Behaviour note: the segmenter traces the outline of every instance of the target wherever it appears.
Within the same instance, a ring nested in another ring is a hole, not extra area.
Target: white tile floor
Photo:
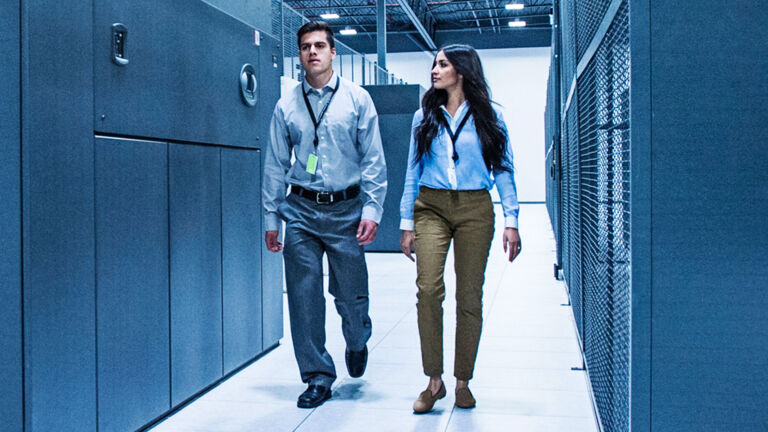
[[[455,321],[454,278],[451,270],[446,274],[445,331],[445,378],[449,393],[430,414],[414,415],[411,408],[414,399],[426,386],[427,379],[422,373],[416,321],[415,294],[415,265],[400,254],[371,254],[367,256],[369,269],[373,334],[368,346],[370,353],[368,367],[363,378],[353,379],[347,375],[344,359],[345,346],[340,328],[340,320],[328,295],[327,318],[328,349],[335,360],[339,379],[334,383],[332,399],[314,410],[296,408],[296,398],[304,390],[294,358],[286,318],[285,335],[280,346],[153,428],[153,432],[297,431],[301,432],[380,431],[483,431],[526,431],[567,432],[597,431],[584,372],[570,369],[581,364],[570,308],[562,306],[567,300],[562,283],[553,279],[554,241],[544,204],[522,205],[520,216],[520,230],[523,242],[523,253],[512,265],[506,262],[500,240],[503,218],[497,205],[497,235],[493,243],[487,271],[484,298],[484,327],[474,377],[470,386],[478,402],[476,409],[464,410],[453,407],[453,342]],[[453,269],[451,256],[445,268]]]

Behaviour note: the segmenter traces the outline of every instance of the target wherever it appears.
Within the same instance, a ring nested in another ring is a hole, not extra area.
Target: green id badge
[[[314,154],[310,154],[308,158],[306,166],[306,170],[309,174],[314,175],[316,171],[318,157]]]

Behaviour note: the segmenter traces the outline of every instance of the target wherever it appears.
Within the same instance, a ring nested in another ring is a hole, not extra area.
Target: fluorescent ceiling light
[[[357,33],[356,29],[350,28],[346,28],[341,30],[338,32],[342,35],[356,35]]]
[[[521,3],[509,3],[505,5],[505,9],[508,10],[520,10],[524,9],[525,5]]]
[[[323,13],[325,14],[320,14],[320,17],[323,19],[327,20],[334,19],[338,19],[339,17],[340,16],[336,13]]]
[[[525,27],[526,25],[526,21],[509,21],[508,24],[509,27]]]

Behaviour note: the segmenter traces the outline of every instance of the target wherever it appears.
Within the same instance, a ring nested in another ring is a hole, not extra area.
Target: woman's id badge
[[[314,153],[310,153],[312,154],[309,154],[306,166],[306,170],[309,174],[314,175],[316,171],[318,158],[317,157]]]

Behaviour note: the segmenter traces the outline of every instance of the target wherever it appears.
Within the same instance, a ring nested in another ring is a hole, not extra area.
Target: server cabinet
[[[768,38],[765,23],[768,12],[758,4],[743,4],[723,19],[712,0],[682,14],[673,5],[660,2],[615,0],[608,2],[556,1],[562,45],[556,45],[552,65],[561,62],[561,105],[556,100],[556,87],[550,87],[550,108],[559,114],[561,139],[561,195],[551,208],[559,208],[563,267],[602,429],[644,431],[713,430],[764,431],[768,425],[766,412],[768,340],[766,310],[768,274],[761,263],[768,252],[768,232],[763,226],[768,202],[766,164],[768,153],[766,130],[764,107],[768,101],[764,76],[768,70],[765,44],[754,43]]]
[[[265,350],[275,346],[283,336],[283,263],[282,254],[274,253],[267,250],[261,234],[260,235],[261,277],[262,289],[263,329],[262,327],[263,346]],[[282,56],[282,50],[276,43],[272,43],[269,49],[262,49],[260,53],[261,64],[260,79],[262,83],[269,83],[260,87],[260,97],[264,102],[264,109],[252,126],[263,131],[265,136],[261,140],[261,148],[265,145],[273,108],[280,96],[280,80],[283,65]],[[260,155],[261,166],[263,167],[266,152],[261,150]],[[265,223],[262,209],[261,228],[261,233],[265,232]]]
[[[133,431],[170,408],[169,367],[168,224],[168,144],[161,142],[97,138],[95,144],[96,283],[97,287],[96,300],[99,431]]]
[[[0,3],[0,28],[4,29],[0,41],[0,76],[4,78],[0,82],[0,186],[0,243],[2,247],[0,258],[0,388],[4,389],[0,396],[0,417],[10,430],[17,430],[22,427],[23,417],[22,348],[21,281],[21,238],[20,153],[19,141],[20,137],[20,4],[17,0]]]
[[[171,390],[173,406],[182,402],[222,376],[222,358],[221,229],[220,148],[191,145],[170,144],[168,156],[169,181],[170,259]]]
[[[379,116],[379,123],[384,151],[387,164],[387,194],[384,205],[384,214],[378,229],[376,240],[366,247],[366,251],[400,252],[400,215],[399,206],[403,191],[408,154],[412,121],[414,112],[419,109],[421,100],[424,90],[420,85],[388,85],[386,86],[368,86],[364,87],[370,94]]]
[[[95,130],[105,133],[158,138],[190,142],[259,147],[268,132],[263,129],[249,126],[258,121],[259,116],[270,116],[273,107],[268,98],[251,106],[241,103],[241,75],[253,75],[257,92],[270,86],[258,76],[261,69],[261,51],[277,54],[275,41],[237,20],[200,1],[173,0],[160,2],[149,0],[96,2],[94,14],[94,46]],[[119,66],[113,61],[113,35],[124,31],[124,48],[126,64]],[[254,87],[254,80],[245,76],[245,86]],[[253,73],[242,70],[245,64],[251,65]],[[121,24],[123,30],[112,28],[115,23]]]
[[[129,430],[142,427],[219,380],[227,372],[259,355],[282,336],[282,318],[281,303],[282,274],[278,256],[268,257],[278,264],[261,265],[263,249],[259,187],[261,153],[267,122],[279,94],[280,48],[276,40],[200,1],[116,1],[64,4],[47,0],[19,0],[0,7],[2,74],[0,112],[3,180],[0,237],[11,258],[0,263],[0,326],[0,378],[4,391],[0,404],[3,427],[9,430]]]
[[[261,196],[261,151],[241,149],[221,149],[221,184],[222,250],[223,280],[222,291],[223,327],[223,373],[228,373],[245,363],[263,349],[263,315],[268,313],[266,308],[262,308],[263,297],[261,247],[263,241],[260,228],[262,223]]]
[[[90,2],[67,3],[41,0],[26,0],[21,3],[22,65],[21,69],[22,117],[22,226],[24,346],[25,426],[28,431],[69,430],[74,424],[83,431],[96,429],[97,398],[96,394],[94,206],[94,166],[93,107],[92,6]]]

